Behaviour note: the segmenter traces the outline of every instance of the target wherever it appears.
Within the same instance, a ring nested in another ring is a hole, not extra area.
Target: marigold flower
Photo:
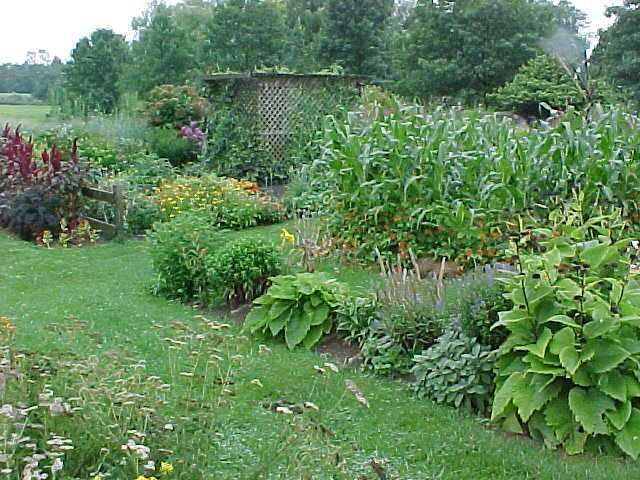
[[[167,462],[161,462],[160,469],[159,468],[160,473],[165,474],[171,474],[174,470],[174,468],[172,464]]]

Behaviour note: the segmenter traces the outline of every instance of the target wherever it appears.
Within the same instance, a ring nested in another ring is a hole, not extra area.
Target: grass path
[[[167,409],[179,426],[175,439],[176,479],[377,479],[368,462],[374,457],[385,461],[389,478],[414,479],[621,479],[640,478],[640,465],[618,458],[585,456],[568,458],[557,452],[547,451],[527,439],[511,438],[487,428],[482,421],[455,410],[412,398],[406,386],[346,369],[338,373],[317,374],[313,367],[328,361],[315,354],[301,351],[291,353],[277,343],[266,343],[273,353],[265,354],[258,340],[243,337],[235,326],[231,328],[218,348],[225,360],[223,376],[234,380],[220,385],[210,377],[186,379]],[[173,368],[184,368],[194,351],[184,353],[167,347],[165,339],[174,324],[193,325],[198,311],[148,294],[153,277],[145,242],[110,243],[90,248],[48,251],[10,238],[0,232],[0,316],[7,316],[16,324],[16,345],[54,357],[58,355],[119,355],[146,362],[149,373],[168,378]],[[296,402],[312,401],[320,407],[320,411],[293,416],[272,413],[262,405],[281,398]],[[345,378],[354,380],[372,405],[369,409],[362,408],[344,388]],[[278,230],[272,227],[259,235],[272,238]],[[202,401],[193,403],[196,390]]]

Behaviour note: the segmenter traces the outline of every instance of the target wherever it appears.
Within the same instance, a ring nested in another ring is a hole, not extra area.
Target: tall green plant
[[[509,282],[510,291],[508,295],[515,307],[501,314],[498,325],[508,329],[510,334],[499,350],[497,388],[493,401],[492,419],[512,431],[526,431],[552,448],[561,446],[570,454],[582,453],[589,445],[615,445],[635,459],[640,455],[640,288],[634,266],[635,254],[628,251],[630,241],[624,237],[624,225],[614,217],[599,217],[582,223],[580,212],[571,214],[555,231],[542,229],[529,233],[513,245],[519,269]],[[532,243],[537,251],[530,253],[521,251],[522,245]]]

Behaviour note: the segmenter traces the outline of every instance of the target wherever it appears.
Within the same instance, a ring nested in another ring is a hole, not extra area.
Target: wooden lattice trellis
[[[296,128],[309,126],[300,124],[314,117],[313,113],[330,113],[325,110],[340,106],[345,89],[359,92],[365,82],[361,77],[316,74],[312,75],[263,73],[255,73],[246,75],[222,74],[209,77],[205,80],[212,89],[232,85],[232,100],[237,110],[251,120],[261,147],[272,155],[274,161],[282,161],[286,155],[287,147],[294,135]]]

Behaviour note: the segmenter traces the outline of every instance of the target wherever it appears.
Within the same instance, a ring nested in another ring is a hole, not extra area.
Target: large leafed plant
[[[623,239],[624,226],[611,227],[611,218],[598,218],[574,227],[574,220],[562,222],[554,229],[531,232],[514,244],[520,271],[510,279],[510,297],[514,308],[500,314],[500,323],[511,333],[500,348],[497,366],[498,383],[493,403],[492,419],[512,431],[527,432],[553,448],[561,446],[570,454],[582,453],[587,446],[616,446],[634,459],[640,455],[640,286],[634,274],[635,251],[628,239]],[[525,254],[520,251],[523,244],[533,242],[536,252]]]

